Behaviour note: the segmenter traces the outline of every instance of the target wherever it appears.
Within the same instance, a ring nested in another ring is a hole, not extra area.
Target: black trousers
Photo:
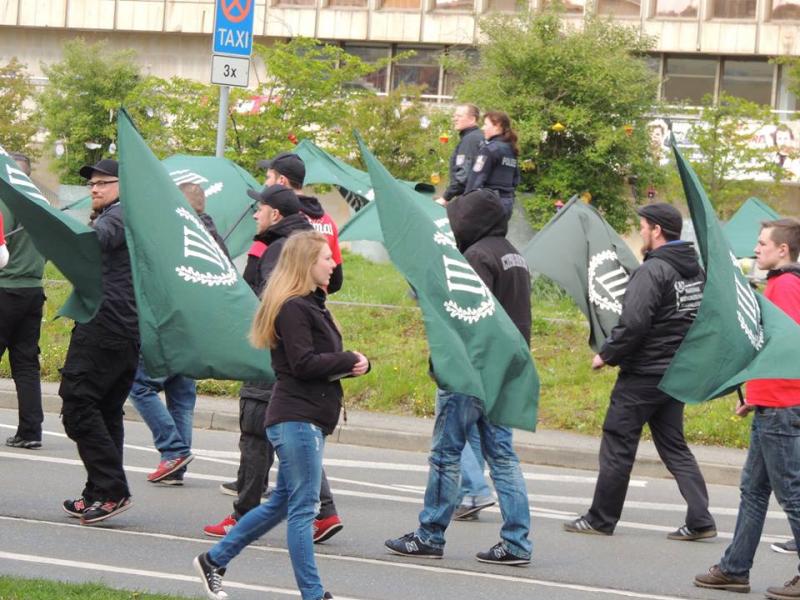
[[[41,441],[43,418],[40,377],[39,342],[45,295],[42,287],[30,288],[0,288],[0,359],[8,348],[12,377],[17,391],[19,419],[16,435],[26,440]]]
[[[266,436],[264,423],[268,402],[245,398],[240,398],[240,461],[237,477],[238,496],[233,504],[234,516],[237,520],[249,511],[260,504],[262,495],[268,485],[269,472],[274,462],[274,449]],[[335,505],[327,478],[323,469],[320,493],[320,511],[316,518],[325,518],[337,514]]]
[[[599,457],[599,472],[592,505],[585,517],[594,528],[606,532],[612,532],[620,518],[643,426],[648,423],[659,456],[675,479],[680,491],[688,506],[685,522],[689,528],[698,529],[714,526],[714,521],[708,509],[708,493],[704,479],[697,463],[685,440],[683,426],[683,404],[656,388],[662,375],[637,375],[620,373],[611,395],[610,405],[605,418]]]
[[[139,348],[138,340],[122,338],[94,325],[76,325],[73,331],[63,369],[59,394],[63,400],[62,418],[65,431],[69,438],[76,442],[79,454],[87,472],[87,480],[82,495],[87,501],[117,500],[131,495],[123,467],[123,406],[131,388],[138,362]]]

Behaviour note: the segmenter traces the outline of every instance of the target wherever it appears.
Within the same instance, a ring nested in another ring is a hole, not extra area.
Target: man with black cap
[[[218,523],[204,527],[204,533],[211,537],[224,537],[243,515],[260,504],[274,456],[273,450],[264,433],[264,420],[266,408],[271,398],[272,385],[265,381],[244,382],[240,390],[240,462],[235,489],[237,500],[233,503],[234,512]],[[254,214],[257,232],[254,240],[266,246],[266,251],[259,256],[249,255],[243,277],[259,298],[272,272],[277,264],[282,248],[289,236],[296,232],[311,230],[312,226],[301,211],[299,200],[293,190],[283,185],[274,184],[266,186],[260,191],[248,190],[248,195],[258,201],[258,208]],[[314,524],[314,543],[329,539],[342,528],[324,471],[323,470],[320,514]],[[327,526],[321,534],[321,521],[326,518]],[[230,484],[223,484],[222,489],[227,493]]]
[[[140,346],[137,311],[119,193],[118,165],[115,160],[103,159],[94,165],[81,167],[79,173],[87,182],[95,217],[92,224],[100,244],[102,263],[102,298],[97,312],[90,322],[76,324],[73,330],[63,370],[59,394],[63,399],[62,418],[66,434],[76,442],[79,454],[87,472],[87,481],[79,498],[64,501],[63,508],[69,515],[80,518],[83,525],[97,523],[128,509],[131,504],[129,488],[123,467],[123,406],[130,390],[136,370]]]
[[[26,449],[41,449],[43,416],[40,378],[39,343],[45,296],[42,282],[45,260],[35,247],[31,238],[7,206],[0,199],[0,219],[5,221],[6,232],[14,232],[7,239],[9,262],[0,272],[0,359],[8,349],[12,375],[17,393],[19,421],[15,434],[4,441],[7,446]],[[10,153],[19,168],[26,176],[30,177],[31,167],[29,158],[24,154]]]
[[[303,160],[295,153],[286,152],[277,155],[271,160],[265,160],[258,163],[259,168],[266,169],[267,173],[265,181],[266,186],[278,184],[291,188],[296,194],[300,203],[300,209],[314,229],[326,237],[336,265],[327,288],[327,293],[332,294],[340,290],[343,282],[342,256],[339,245],[337,225],[331,217],[325,212],[317,198],[302,194],[302,190],[306,172]]]
[[[638,209],[644,257],[643,263],[632,275],[628,284],[619,321],[592,362],[592,369],[599,369],[606,365],[619,366],[620,370],[605,418],[599,457],[599,471],[592,505],[585,515],[564,524],[565,531],[576,533],[612,535],[621,514],[643,425],[648,424],[659,456],[675,479],[688,507],[685,524],[667,536],[670,540],[691,541],[717,536],[714,519],[709,512],[707,487],[696,461],[685,440],[683,428],[683,404],[658,389],[658,384],[696,316],[702,299],[705,277],[692,244],[679,239],[683,220],[678,210],[666,203],[655,203]]]

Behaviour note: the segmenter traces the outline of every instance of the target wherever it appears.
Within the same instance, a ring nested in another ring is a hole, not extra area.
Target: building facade
[[[774,56],[800,56],[800,0],[566,0],[564,18],[579,27],[583,16],[588,12],[616,19],[657,38],[650,64],[663,77],[659,95],[668,102],[698,104],[704,94],[725,91],[769,105],[787,116],[798,107],[779,65],[768,62]],[[512,12],[527,7],[516,0],[228,0],[255,6],[255,40],[260,43],[302,35],[333,42],[369,61],[414,49],[415,55],[371,76],[364,84],[381,93],[405,83],[421,84],[430,100],[447,101],[457,81],[440,65],[439,54],[456,50],[469,52],[480,38],[479,19],[492,11]],[[0,62],[15,56],[28,65],[36,81],[42,82],[41,64],[59,60],[61,44],[78,35],[92,41],[106,38],[113,47],[134,48],[145,71],[162,77],[179,76],[209,81],[214,0],[0,0]],[[527,0],[533,10],[544,9],[550,0]],[[252,70],[251,85],[264,76],[263,66]]]

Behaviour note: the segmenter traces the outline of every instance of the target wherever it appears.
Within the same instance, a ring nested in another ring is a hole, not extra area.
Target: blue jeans
[[[207,555],[216,566],[224,567],[248,545],[268,532],[288,517],[287,528],[287,543],[296,581],[303,600],[320,600],[324,593],[315,561],[312,531],[312,523],[318,511],[324,446],[324,436],[317,426],[304,422],[284,422],[267,427],[267,436],[280,459],[276,486],[268,501],[247,512],[221,541],[212,547]]]
[[[461,456],[461,486],[458,501],[459,505],[466,498],[472,496],[487,497],[492,495],[484,475],[485,462],[481,448],[480,436],[477,425],[473,424],[468,430],[467,441]],[[437,393],[436,412],[439,413],[442,394]]]
[[[458,503],[461,455],[467,442],[468,430],[475,425],[480,433],[481,444],[497,494],[503,520],[500,536],[507,551],[521,558],[530,558],[532,545],[528,538],[530,527],[530,514],[526,488],[517,457],[513,449],[511,429],[492,424],[484,414],[481,400],[470,396],[437,390],[437,412],[429,461],[429,476],[417,534],[423,542],[437,548],[443,548],[445,543],[444,534]]]
[[[795,541],[800,541],[800,406],[785,408],[756,407],[751,427],[750,447],[742,473],[740,488],[740,504],[733,539],[720,562],[720,567],[727,575],[748,576],[762,532],[768,508],[770,493],[774,492],[777,500],[787,515]]]
[[[180,375],[152,379],[145,371],[141,357],[129,396],[134,406],[152,433],[155,447],[161,454],[161,460],[169,460],[180,457],[188,456],[191,452],[193,413],[196,401],[196,381]],[[161,401],[158,393],[165,391],[166,405]]]

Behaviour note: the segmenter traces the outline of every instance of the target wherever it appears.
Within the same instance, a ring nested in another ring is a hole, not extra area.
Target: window
[[[731,95],[743,98],[756,103],[770,105],[772,97],[774,66],[765,61],[724,60],[721,89]]]
[[[490,11],[505,12],[512,12],[521,11],[527,8],[528,4],[528,0],[489,0],[487,9]]]
[[[456,71],[450,70],[445,70],[444,75],[443,95],[451,97],[455,95],[455,88],[462,82],[463,78],[461,70]],[[456,50],[463,58],[467,66],[467,69],[478,64],[479,60],[479,51],[474,48],[468,48],[464,50]]]
[[[785,19],[800,20],[800,0],[773,0],[772,5],[772,10],[771,15],[772,19]]]
[[[655,17],[685,18],[696,18],[698,15],[698,4],[699,0],[656,0],[656,4]]]
[[[676,58],[667,58],[665,72],[665,80],[663,84],[663,96],[666,101],[679,102],[687,102],[691,105],[700,105],[704,95],[714,93],[718,60],[712,59]]]
[[[345,45],[344,51],[352,55],[357,56],[367,63],[373,64],[381,59],[387,59],[390,55],[390,47],[359,46]],[[387,92],[387,67],[385,66],[378,70],[363,77],[354,84],[371,90],[380,93]]]
[[[316,0],[277,0],[275,5],[280,6],[285,6],[308,7],[316,7]]]
[[[712,7],[712,17],[723,19],[756,19],[756,0],[714,0]]]
[[[433,7],[437,10],[465,10],[470,11],[474,10],[474,0],[434,0]]]
[[[416,55],[399,61],[392,67],[392,90],[402,85],[422,85],[422,93],[428,95],[437,95],[439,91],[440,68],[439,61],[440,50],[397,47],[397,52],[401,53],[410,50],[414,50]]]
[[[367,0],[328,0],[327,6],[335,8],[340,7],[368,8]]]
[[[598,14],[628,17],[636,17],[640,16],[641,8],[641,0],[598,0],[597,5],[597,10]]]
[[[571,14],[583,14],[585,5],[585,0],[561,0],[560,3],[566,13]],[[552,1],[553,0],[549,0],[543,5],[548,8],[555,4],[559,4]]]
[[[391,10],[394,9],[420,9],[420,0],[383,0],[382,4],[382,8]]]
[[[788,118],[788,114],[797,110],[797,97],[790,91],[791,79],[786,67],[782,65],[779,68],[779,82],[778,89],[777,106],[781,119]]]

